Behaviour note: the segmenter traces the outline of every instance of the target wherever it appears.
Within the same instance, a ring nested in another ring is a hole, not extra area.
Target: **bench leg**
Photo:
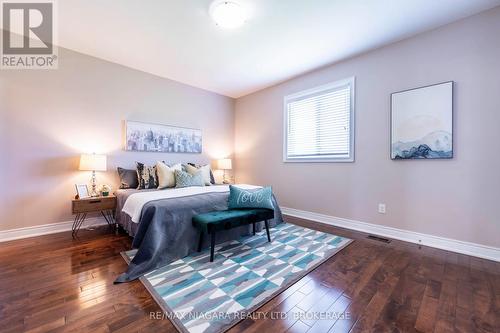
[[[215,232],[214,230],[211,234],[211,247],[210,262],[213,262],[214,260],[215,241]]]
[[[199,241],[198,248],[198,252],[201,252],[202,248],[203,238],[203,232],[200,232]]]
[[[256,233],[256,225],[254,221],[253,226],[253,234],[255,237]]]
[[[265,224],[267,235],[268,241],[271,242],[270,232],[269,229],[268,220],[265,220]]]

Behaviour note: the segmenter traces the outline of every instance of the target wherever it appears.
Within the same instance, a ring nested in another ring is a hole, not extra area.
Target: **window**
[[[354,162],[354,77],[287,96],[284,100],[284,162]]]

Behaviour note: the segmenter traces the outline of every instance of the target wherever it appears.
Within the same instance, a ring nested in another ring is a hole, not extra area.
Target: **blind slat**
[[[331,89],[322,92],[318,92],[288,101],[286,106],[287,114],[287,157],[299,158],[345,157],[350,155],[350,130],[351,126],[350,122],[351,116],[351,83],[339,88]]]

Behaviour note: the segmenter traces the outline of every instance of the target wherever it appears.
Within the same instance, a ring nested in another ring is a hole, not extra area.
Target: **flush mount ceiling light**
[[[230,29],[240,27],[245,21],[247,17],[246,16],[245,8],[237,2],[233,1],[214,1],[211,5],[209,11],[210,15],[217,25],[221,27]]]

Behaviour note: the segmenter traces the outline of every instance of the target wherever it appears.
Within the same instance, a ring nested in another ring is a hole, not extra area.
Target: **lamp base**
[[[227,175],[226,170],[224,170],[223,179],[223,184],[227,185],[229,184],[233,184],[232,178]]]
[[[96,173],[95,171],[92,172],[91,185],[92,189],[90,195],[92,197],[99,197],[99,194],[97,192]]]

